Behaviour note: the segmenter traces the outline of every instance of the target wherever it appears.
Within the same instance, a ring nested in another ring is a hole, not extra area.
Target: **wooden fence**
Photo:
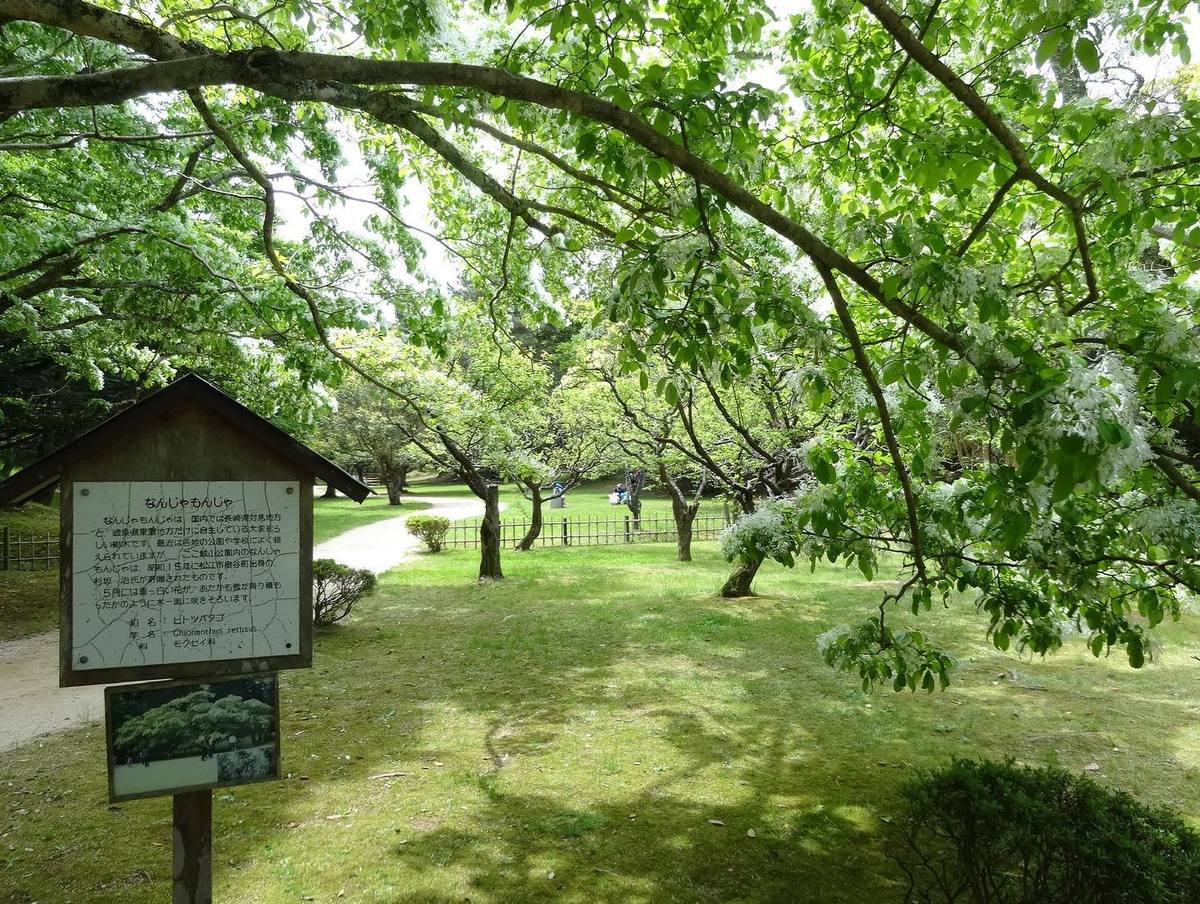
[[[544,518],[542,530],[534,545],[539,547],[566,546],[614,545],[629,543],[676,542],[676,528],[673,517],[663,516],[643,517],[637,524],[629,515],[620,518],[577,518],[548,516]],[[45,570],[56,566],[59,559],[59,537],[18,533],[7,527],[0,529],[0,570]],[[445,541],[446,547],[479,547],[479,518],[451,525]],[[693,541],[715,540],[728,523],[723,515],[697,515],[693,523]],[[530,526],[530,520],[501,519],[501,546],[513,547],[524,537]]]
[[[540,534],[534,543],[534,547],[609,545],[636,543],[674,542],[677,538],[676,527],[673,517],[664,516],[643,517],[637,524],[628,515],[623,518],[578,518],[545,516]],[[445,541],[446,547],[476,547],[480,546],[479,531],[480,518],[451,525]],[[727,524],[723,515],[697,515],[693,523],[693,541],[715,540]],[[530,526],[530,520],[501,519],[501,546],[513,547],[525,536]]]
[[[46,570],[56,566],[59,559],[59,538],[55,535],[41,535],[17,533],[8,527],[0,528],[0,570]]]

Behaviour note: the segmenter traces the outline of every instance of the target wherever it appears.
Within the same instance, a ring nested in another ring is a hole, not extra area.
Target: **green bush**
[[[1109,790],[1090,779],[1053,768],[1021,768],[1010,762],[955,760],[947,767],[923,774],[903,787],[904,811],[894,825],[897,834],[889,850],[910,881],[905,901],[942,904],[1177,904],[1200,901],[1200,836],[1169,809],[1146,806],[1125,792]]]
[[[377,578],[371,571],[364,569],[354,569],[330,559],[319,559],[313,561],[313,593],[314,621],[320,625],[329,625],[348,616],[354,604],[376,587]]]
[[[406,526],[410,532],[420,539],[431,552],[438,552],[442,550],[451,523],[449,519],[445,517],[432,515],[415,515],[406,519]]]

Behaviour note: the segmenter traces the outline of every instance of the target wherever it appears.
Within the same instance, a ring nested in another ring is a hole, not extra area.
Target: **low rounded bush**
[[[1173,904],[1200,901],[1200,836],[1169,809],[1145,805],[1126,793],[1105,788],[1093,780],[1055,768],[1028,768],[1008,762],[954,760],[949,766],[922,774],[902,788],[903,812],[893,825],[897,835],[888,849],[910,881],[905,901],[933,904]]]
[[[415,515],[406,519],[405,523],[408,530],[414,535],[423,541],[428,550],[435,553],[441,551],[451,523],[447,517],[432,515]]]
[[[313,595],[314,621],[319,625],[330,625],[348,616],[356,602],[375,588],[377,581],[376,577],[371,571],[364,569],[354,569],[330,559],[319,559],[313,561]]]

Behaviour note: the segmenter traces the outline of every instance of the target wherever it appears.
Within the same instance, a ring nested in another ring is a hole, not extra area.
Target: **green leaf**
[[[1055,30],[1045,35],[1039,44],[1035,56],[1035,61],[1036,65],[1040,66],[1047,62],[1054,54],[1058,48],[1062,38],[1062,32]]]
[[[1076,40],[1074,50],[1075,56],[1086,71],[1090,73],[1098,72],[1100,65],[1098,51],[1094,43],[1086,37],[1081,37]]]
[[[836,471],[832,464],[826,459],[822,457],[815,460],[812,464],[814,474],[821,483],[826,484],[833,484],[836,480]]]

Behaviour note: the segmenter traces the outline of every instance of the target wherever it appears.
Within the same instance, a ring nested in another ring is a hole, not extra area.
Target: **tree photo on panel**
[[[40,386],[92,387],[120,397],[202,361],[270,410],[294,388],[350,386],[429,466],[460,478],[484,504],[479,577],[501,578],[499,482],[513,479],[541,501],[546,486],[591,474],[589,446],[548,399],[568,383],[543,346],[565,338],[595,347],[574,364],[602,372],[615,418],[646,452],[626,478],[657,482],[660,466],[734,499],[751,523],[730,536],[736,569],[725,595],[743,597],[763,560],[840,562],[881,578],[878,613],[828,639],[823,658],[866,685],[928,690],[948,684],[952,660],[918,618],[936,605],[977,608],[980,630],[996,648],[1048,654],[1071,639],[1140,668],[1152,654],[1153,627],[1183,614],[1183,599],[1200,587],[1194,544],[1200,531],[1200,360],[1196,316],[1198,103],[1182,2],[1011,4],[821,0],[810,5],[536,3],[187,5],[148,8],[70,0],[0,0],[0,362],[30,388],[4,389],[0,453],[7,466],[37,457]],[[444,284],[420,272],[433,254],[455,275]]]

